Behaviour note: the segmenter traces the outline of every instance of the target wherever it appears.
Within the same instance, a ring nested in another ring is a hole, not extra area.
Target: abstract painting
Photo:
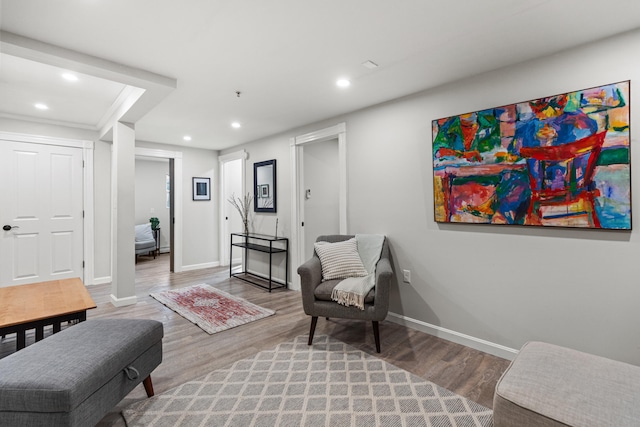
[[[435,218],[436,222],[501,224],[631,230],[631,201],[629,81],[615,83],[435,120],[432,121]]]

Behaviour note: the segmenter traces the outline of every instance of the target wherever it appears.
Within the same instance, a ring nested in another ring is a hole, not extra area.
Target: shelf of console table
[[[251,233],[231,233],[230,244],[230,277],[235,277],[270,291],[277,288],[286,288],[288,281],[288,238],[282,237],[275,237],[261,234]],[[267,278],[257,275],[248,271],[248,259],[249,251],[255,251],[269,254],[269,274]],[[273,281],[272,276],[273,254],[284,254],[285,262],[285,280],[284,284]],[[234,246],[244,249],[244,255],[242,271],[234,273],[232,263],[232,251]],[[269,283],[268,286],[253,279],[257,278]]]

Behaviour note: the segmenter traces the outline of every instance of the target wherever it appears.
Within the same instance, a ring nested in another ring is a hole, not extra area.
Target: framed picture
[[[211,200],[210,187],[210,178],[194,177],[192,178],[193,196],[193,200],[196,201]]]
[[[434,214],[436,222],[502,224],[533,226],[631,230],[630,99],[630,80],[433,120],[432,125],[434,188]]]
[[[260,197],[263,198],[269,198],[269,185],[267,184],[260,186]]]

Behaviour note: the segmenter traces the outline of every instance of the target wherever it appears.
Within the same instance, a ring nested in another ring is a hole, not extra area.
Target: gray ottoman
[[[16,427],[57,426],[92,426],[99,422],[108,412],[138,384],[144,381],[148,396],[153,394],[150,374],[162,361],[163,324],[153,320],[123,319],[100,319],[82,322],[33,344],[0,360],[0,425]]]
[[[535,426],[574,426],[578,427],[595,426],[635,427],[640,426],[640,367],[541,342],[530,342],[525,345],[497,383],[494,398],[494,427]]]

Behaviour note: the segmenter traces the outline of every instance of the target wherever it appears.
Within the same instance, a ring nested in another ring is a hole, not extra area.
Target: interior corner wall
[[[640,162],[636,129],[640,129],[640,117],[634,105],[640,102],[640,58],[634,54],[640,47],[640,30],[474,77],[245,145],[250,157],[247,163],[247,183],[253,183],[253,162],[274,158],[278,159],[278,215],[286,236],[291,236],[289,138],[346,121],[348,164],[348,221],[350,233],[385,233],[389,238],[396,278],[402,269],[411,269],[412,283],[407,284],[398,279],[392,288],[390,311],[412,321],[511,349],[518,349],[527,341],[540,340],[640,365],[640,346],[637,340],[637,326],[640,322],[640,261],[640,240],[637,217],[640,213],[637,196],[632,198],[633,232],[488,225],[441,224],[434,222],[431,123],[434,119],[625,80],[631,80],[631,129],[632,189],[640,189],[639,175],[632,166]],[[268,231],[268,217],[257,216],[255,231]]]
[[[217,180],[219,175],[218,151],[140,141],[136,141],[136,147],[182,152],[183,172],[182,178],[183,182],[183,216],[182,220],[183,234],[183,271],[214,266],[219,263],[219,210],[218,206],[219,190]],[[211,200],[205,201],[194,201],[192,195],[192,177],[211,177]]]

